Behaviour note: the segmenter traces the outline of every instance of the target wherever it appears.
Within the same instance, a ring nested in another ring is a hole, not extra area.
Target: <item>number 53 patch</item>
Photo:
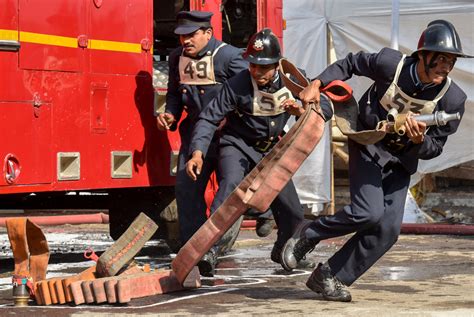
[[[252,78],[252,82],[254,87],[253,112],[253,116],[271,116],[280,114],[286,111],[280,106],[283,101],[289,99],[294,99],[290,91],[285,87],[280,89],[274,93],[269,93],[260,91],[257,86],[254,80]]]

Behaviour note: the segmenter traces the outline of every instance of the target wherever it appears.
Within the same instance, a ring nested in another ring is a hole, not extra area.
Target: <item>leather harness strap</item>
[[[335,80],[321,89],[321,92],[328,96],[332,103],[334,108],[334,115],[336,124],[343,134],[347,136],[351,139],[360,144],[366,145],[376,143],[384,138],[386,134],[383,122],[373,130],[367,130],[357,131],[358,105],[352,94],[352,88],[347,84],[339,80]],[[292,64],[286,59],[280,60],[280,70],[283,74],[282,78],[287,86],[294,95],[298,95],[300,91],[304,89],[309,83],[304,75]],[[297,82],[290,81],[288,74],[297,79]]]

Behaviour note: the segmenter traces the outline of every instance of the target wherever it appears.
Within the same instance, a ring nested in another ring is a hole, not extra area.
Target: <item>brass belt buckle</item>
[[[273,142],[268,140],[264,140],[266,141],[257,141],[257,142],[254,147],[257,150],[261,152],[265,152],[272,146]]]

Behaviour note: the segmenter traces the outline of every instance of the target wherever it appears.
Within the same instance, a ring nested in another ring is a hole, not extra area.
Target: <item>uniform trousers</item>
[[[249,172],[255,167],[256,163],[239,148],[230,144],[219,147],[219,154],[217,178],[218,178],[219,188],[211,206],[211,212],[214,212],[235,189]],[[276,244],[281,247],[292,235],[298,225],[303,219],[303,209],[299,200],[296,190],[291,179],[275,199],[270,206],[276,223],[278,228]],[[259,155],[261,160],[263,154],[255,152],[253,156]]]
[[[211,174],[216,169],[217,163],[217,156],[216,152],[217,142],[213,141],[204,160],[201,172],[196,181],[192,180],[186,173],[186,163],[189,159],[189,142],[182,142],[178,158],[178,163],[175,188],[176,201],[177,205],[180,230],[180,239],[182,244],[185,244],[202,225],[206,222],[207,218],[206,213],[207,207],[204,194]]]
[[[349,168],[351,203],[333,215],[320,218],[310,223],[305,232],[306,237],[312,241],[317,241],[353,233],[355,234],[328,260],[332,273],[348,287],[355,281],[395,244],[399,236],[402,222],[406,197],[410,179],[410,175],[403,167],[396,158],[382,166],[377,163],[362,146],[349,140],[349,153],[350,157]]]

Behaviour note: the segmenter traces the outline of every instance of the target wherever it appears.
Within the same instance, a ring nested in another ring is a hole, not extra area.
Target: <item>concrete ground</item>
[[[257,315],[300,316],[314,315],[323,316],[474,316],[474,260],[473,237],[430,235],[402,235],[396,245],[350,288],[354,300],[349,303],[326,302],[318,295],[306,288],[305,283],[311,271],[296,271],[289,275],[268,258],[276,232],[265,238],[258,238],[253,231],[242,231],[232,253],[220,259],[216,277],[202,279],[203,286],[199,289],[136,299],[125,305],[83,305],[75,307],[71,305],[60,305],[45,307],[34,306],[33,301],[27,308],[16,308],[12,306],[11,291],[11,272],[14,266],[5,229],[0,227],[0,316],[124,316],[141,315],[179,316],[204,315],[237,316]],[[52,253],[48,270],[48,277],[63,275],[79,272],[93,264],[83,259],[82,252],[87,246],[91,246],[97,251],[102,251],[113,242],[107,235],[107,225],[44,227]],[[156,268],[168,264],[172,259],[163,243],[150,241],[136,258],[141,263],[149,263]],[[316,262],[323,261],[340,247],[346,239],[340,238],[321,242],[309,258]]]

